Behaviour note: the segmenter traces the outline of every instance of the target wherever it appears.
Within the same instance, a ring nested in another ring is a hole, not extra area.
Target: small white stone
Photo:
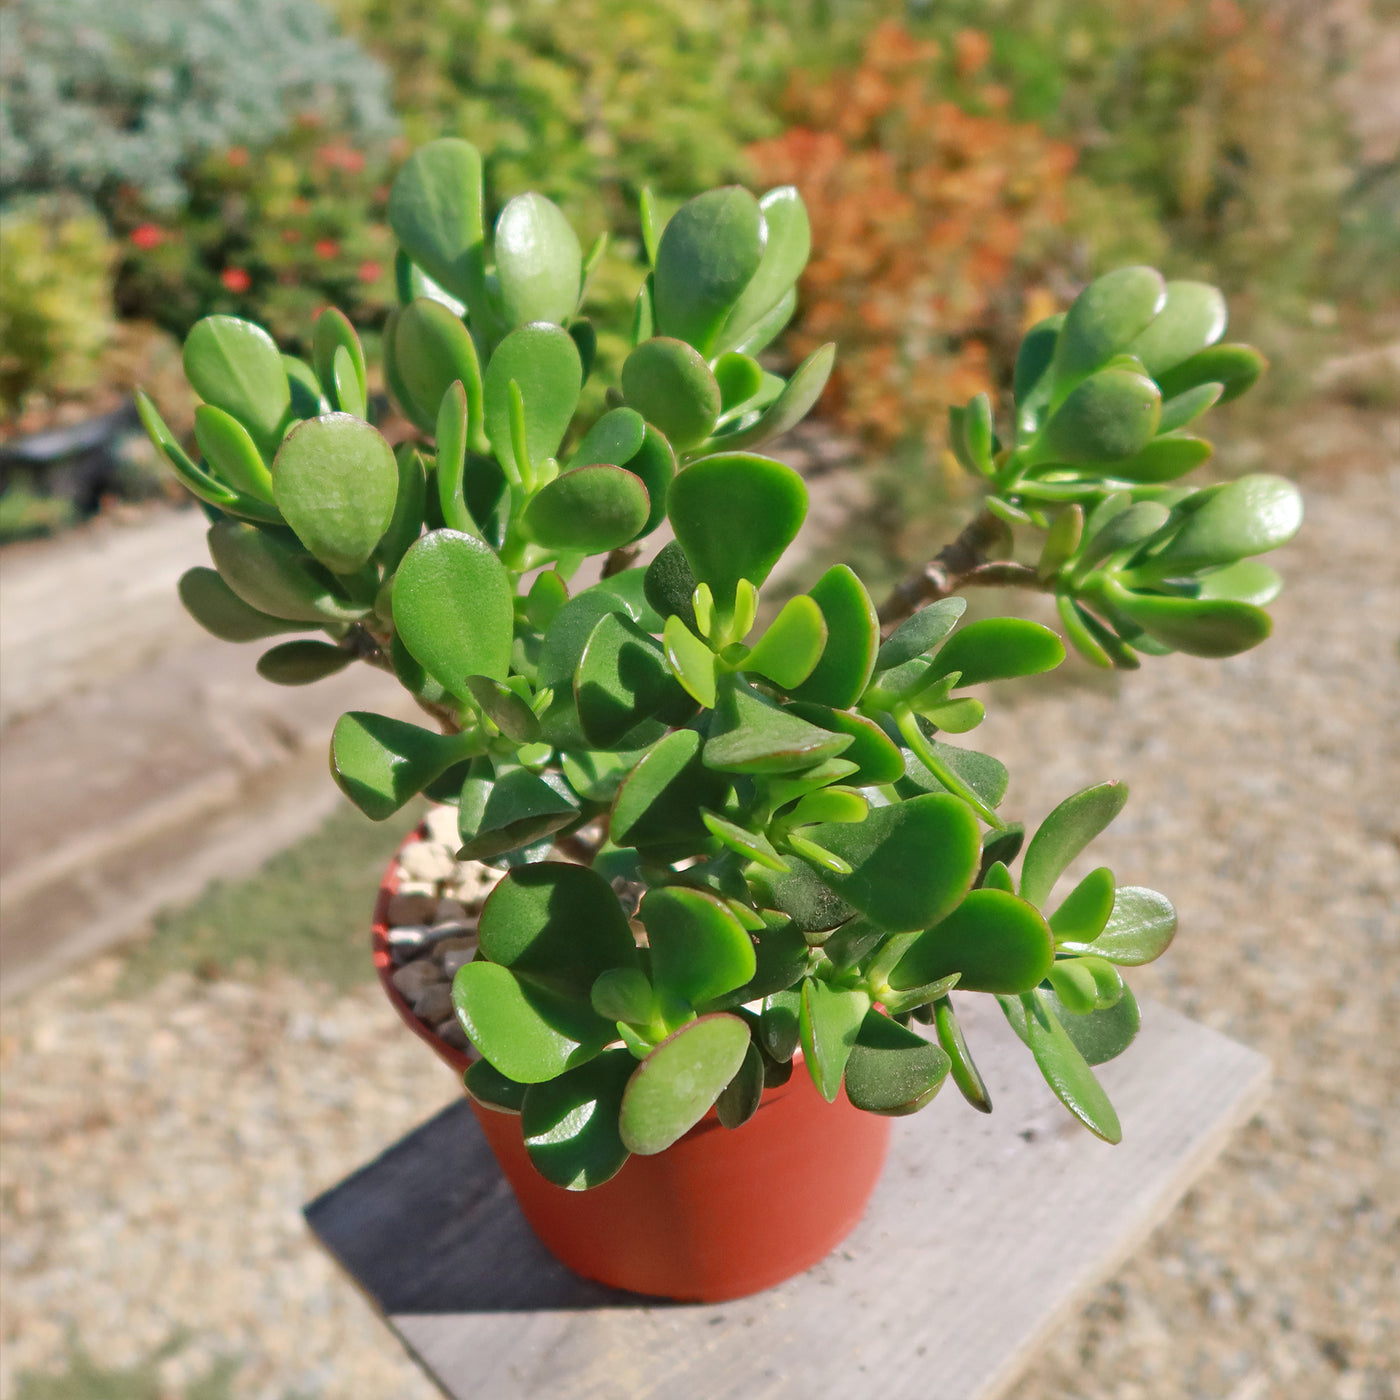
[[[423,820],[428,840],[455,850],[460,846],[460,840],[458,826],[458,809],[451,805],[442,804],[431,806]]]
[[[398,861],[410,880],[436,884],[454,878],[457,872],[457,863],[454,855],[455,845],[450,849],[434,841],[420,841],[404,847]]]

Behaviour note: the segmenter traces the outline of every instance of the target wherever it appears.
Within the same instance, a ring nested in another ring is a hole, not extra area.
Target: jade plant
[[[1025,339],[1001,436],[985,396],[952,415],[956,453],[985,484],[984,508],[960,537],[877,608],[857,575],[839,563],[775,612],[761,592],[803,524],[809,493],[795,470],[754,450],[792,427],[814,406],[833,363],[829,345],[783,376],[758,358],[790,317],[811,234],[796,191],[709,190],[662,223],[643,197],[647,271],[636,300],[631,350],[596,422],[576,421],[596,337],[579,304],[594,261],[550,200],[528,193],[485,222],[478,151],[443,139],[411,157],[391,191],[401,303],[383,333],[383,380],[412,432],[394,448],[379,431],[357,334],[333,308],[315,323],[311,364],[287,357],[259,327],[224,315],[200,321],[184,346],[201,461],[184,452],[144,396],[139,406],[153,439],[209,514],[213,566],[186,573],[179,592],[197,621],[232,642],[320,631],[272,646],[257,664],[269,681],[301,685],[361,660],[395,674],[430,718],[419,724],[361,711],[341,716],[330,743],[334,780],[362,811],[382,821],[418,794],[458,806],[461,854],[504,869],[479,915],[480,953],[455,975],[453,1003],[479,1057],[465,1075],[474,1097],[519,1114],[531,1159],[547,1179],[578,1190],[608,1180],[631,1154],[664,1151],[712,1109],[732,1129],[757,1112],[765,1089],[803,1072],[823,1095],[886,1116],[917,1111],[950,1079],[976,1109],[992,1107],[959,1023],[955,997],[994,996],[1065,1107],[1104,1140],[1118,1141],[1120,1122],[1092,1070],[1133,1040],[1140,1013],[1121,971],[1162,954],[1177,922],[1168,899],[1097,868],[1060,894],[1060,877],[1124,806],[1127,788],[1107,781],[1066,798],[1030,835],[1000,812],[1009,774],[997,759],[953,740],[981,722],[985,684],[1050,671],[1066,654],[1055,630],[1018,616],[963,622],[967,587],[1016,584],[1054,597],[1067,639],[1094,665],[1128,667],[1167,651],[1229,656],[1262,641],[1279,578],[1255,557],[1286,541],[1300,524],[1297,491],[1272,475],[1183,487],[1211,448],[1189,430],[1203,411],[1247,389],[1264,367],[1255,350],[1221,343],[1226,309],[1217,290],[1134,267],[1107,274]],[[641,568],[638,547],[666,527],[670,537]]]

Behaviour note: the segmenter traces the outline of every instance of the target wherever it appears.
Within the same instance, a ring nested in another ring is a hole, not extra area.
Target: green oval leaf
[[[589,1190],[613,1178],[630,1156],[621,1139],[618,1123],[623,1094],[637,1062],[626,1049],[604,1050],[596,1059],[567,1071],[553,1080],[529,1086],[523,1097],[521,1127],[532,1166],[549,1181],[568,1190]]]
[[[763,675],[785,690],[791,691],[812,673],[827,642],[827,629],[823,613],[814,599],[799,594],[787,602],[742,663],[742,669]]]
[[[511,436],[511,381],[518,385],[525,411],[525,445],[532,465],[556,456],[577,407],[582,382],[581,363],[577,347],[567,331],[555,325],[539,323],[521,326],[508,334],[496,348],[487,367],[483,388],[485,425],[495,456],[509,477],[516,469]]]
[[[1233,564],[1203,574],[1199,579],[1197,597],[1204,599],[1229,599],[1262,607],[1274,600],[1282,589],[1283,581],[1278,572],[1269,565],[1254,559],[1242,559]]]
[[[463,140],[443,137],[420,148],[411,155],[392,184],[387,214],[394,236],[411,258],[436,282],[462,300],[470,302],[479,292],[483,254],[484,228],[481,157],[475,147]]]
[[[678,338],[654,337],[641,343],[625,360],[621,373],[622,390],[628,404],[656,427],[679,449],[690,448],[707,438],[713,430],[721,410],[721,391],[702,354]]]
[[[1154,484],[1175,480],[1208,460],[1214,450],[1207,440],[1185,434],[1165,433],[1156,437],[1134,456],[1124,461],[1113,463],[1108,470],[1113,479],[1135,483]]]
[[[1160,311],[1125,348],[1125,352],[1138,359],[1154,379],[1221,339],[1228,320],[1228,310],[1224,297],[1218,288],[1202,282],[1174,280],[1166,282],[1166,299]]]
[[[1055,346],[1054,375],[1061,384],[1074,382],[1096,370],[1127,349],[1166,305],[1168,289],[1160,274],[1150,267],[1134,266],[1117,269],[1095,279],[1078,296],[1067,312]]]
[[[889,985],[897,991],[932,983],[956,973],[960,990],[1011,994],[1031,990],[1047,975],[1054,961],[1054,942],[1049,928],[1038,910],[1026,901],[999,889],[973,889],[954,912],[918,937],[889,975]]]
[[[786,465],[767,458],[743,453],[724,453],[702,458],[681,471],[673,481],[668,499],[669,517],[696,579],[709,585],[719,608],[731,610],[740,578],[760,587],[797,534],[807,513],[808,494],[800,476]]]
[[[181,602],[196,622],[215,637],[228,642],[248,642],[283,633],[306,630],[308,625],[273,616],[250,606],[234,592],[213,568],[195,567],[183,573],[177,585]]]
[[[1215,382],[1225,386],[1217,402],[1224,404],[1233,401],[1253,386],[1268,367],[1268,360],[1252,346],[1240,344],[1220,344],[1203,350],[1158,376],[1164,400],[1170,400],[1199,385]]]
[[[818,878],[845,902],[891,933],[925,929],[948,915],[970,890],[981,860],[980,827],[968,804],[950,795],[929,794],[890,806],[873,808],[863,822],[853,825],[833,824],[811,827],[804,835],[852,866],[850,876],[821,870]]]
[[[1049,919],[1049,925],[1059,945],[1081,945],[1091,943],[1104,929],[1114,908],[1116,883],[1112,871],[1107,867],[1100,867],[1089,874],[1075,887]]]
[[[992,1103],[984,1082],[972,1058],[948,996],[944,995],[934,1003],[934,1025],[940,1046],[950,1056],[952,1077],[964,1099],[979,1112],[988,1113],[992,1112]]]
[[[1120,887],[1115,893],[1111,912],[1104,928],[1092,941],[1065,943],[1066,951],[1095,954],[1119,965],[1134,966],[1149,963],[1164,953],[1173,939],[1177,925],[1176,911],[1166,897],[1153,890],[1140,887]]]
[[[682,729],[665,736],[648,751],[620,787],[610,819],[609,836],[614,845],[642,847],[693,844],[708,837],[700,810],[722,808],[729,791],[729,781],[705,767],[700,758],[701,737],[692,730]]]
[[[679,886],[650,889],[642,898],[638,914],[647,930],[651,956],[651,977],[655,988],[699,1007],[750,981],[756,970],[755,949],[749,935],[723,902],[704,891]]]
[[[916,1112],[933,1099],[949,1074],[951,1062],[946,1051],[872,1008],[863,1019],[845,1069],[844,1083],[848,1097],[855,1108],[888,1116],[904,1116]]]
[[[1112,595],[1114,607],[1140,626],[1152,638],[1168,647],[1192,655],[1213,658],[1233,656],[1256,646],[1271,634],[1272,623],[1268,614],[1254,605],[1227,599],[1193,599],[1115,590]]]
[[[272,470],[277,507],[305,547],[333,572],[350,575],[365,565],[393,519],[400,473],[392,449],[375,428],[348,413],[335,413],[301,423],[290,432],[278,451]]]
[[[654,304],[657,329],[663,334],[685,341],[709,358],[721,329],[761,265],[767,231],[759,204],[746,190],[733,186],[704,192],[688,201],[670,218],[659,241],[654,271]]]
[[[259,658],[256,668],[259,675],[272,683],[291,686],[310,684],[343,670],[355,659],[353,653],[343,648],[310,639],[303,639],[280,644],[266,652]]]
[[[1050,1008],[1047,993],[1036,992],[1033,1010],[1026,1015],[1027,1042],[1045,1079],[1062,1103],[1097,1136],[1110,1143],[1121,1141],[1121,1127],[1113,1107],[1082,1054],[1067,1033],[1060,1019]]]
[[[568,470],[595,464],[623,466],[641,449],[646,431],[646,423],[640,414],[631,408],[617,407],[603,414],[591,427],[568,462]]]
[[[742,1065],[750,1043],[749,1027],[739,1017],[718,1012],[687,1023],[661,1043],[634,1072],[624,1093],[620,1116],[621,1137],[629,1151],[651,1156],[668,1148],[701,1120]]]
[[[472,436],[481,432],[483,409],[483,391],[481,371],[475,344],[464,323],[440,302],[420,296],[403,309],[395,319],[391,337],[386,335],[386,352],[391,352],[397,393],[406,396],[403,407],[423,431],[433,433],[444,396],[452,384],[460,381],[466,393],[466,411]]]
[[[777,397],[750,426],[717,436],[715,445],[730,450],[762,444],[789,431],[804,419],[818,401],[830,376],[834,363],[836,348],[834,343],[821,346],[800,364]]]
[[[209,404],[202,404],[195,409],[194,420],[195,436],[207,468],[235,489],[270,504],[274,498],[272,478],[262,456],[249,433],[235,417]]]
[[[340,717],[333,730],[331,745],[331,772],[338,786],[357,807],[373,820],[385,820],[462,757],[459,742],[415,725],[369,712],[348,712]]]
[[[562,211],[551,200],[537,193],[524,193],[507,202],[494,229],[494,254],[502,307],[507,324],[512,328],[531,322],[566,323],[577,309],[581,285],[582,253],[578,238]]]
[[[530,500],[521,522],[529,536],[548,549],[594,553],[608,551],[637,537],[646,523],[652,506],[645,486],[634,474],[620,467],[600,464],[572,469],[547,484]]]
[[[1302,524],[1302,497],[1295,484],[1274,474],[1251,474],[1227,483],[1187,517],[1181,529],[1147,565],[1145,571],[1164,577],[1194,572],[1272,550],[1292,539]]]
[[[327,307],[317,318],[312,341],[312,362],[322,390],[334,409],[364,417],[368,400],[366,365],[362,346],[350,320],[336,307]],[[337,357],[342,350],[347,358],[342,364]]]
[[[220,575],[234,593],[252,608],[279,618],[322,624],[329,620],[353,620],[364,615],[367,609],[357,608],[332,593],[327,584],[313,574],[314,562],[309,556],[285,543],[282,538],[252,525],[223,519],[212,526],[207,535],[210,551]]]
[[[756,1113],[761,1104],[766,1081],[763,1055],[756,1042],[751,1042],[738,1072],[717,1098],[715,1106],[717,1115],[723,1126],[731,1130],[741,1126]]]
[[[1035,905],[1043,907],[1062,872],[1120,813],[1129,795],[1127,785],[1114,781],[1091,786],[1063,801],[1045,818],[1028,845],[1022,866],[1021,897]]]
[[[971,623],[954,633],[933,659],[929,679],[959,672],[958,688],[990,681],[1039,674],[1053,669],[1063,661],[1065,653],[1059,637],[1043,625],[1021,618],[987,618]]]
[[[576,822],[579,816],[578,808],[564,783],[557,775],[539,776],[524,768],[514,768],[498,778],[487,790],[478,816],[464,799],[459,807],[459,825],[464,840],[458,858],[486,861],[532,844]]]
[[[823,730],[804,721],[742,685],[733,685],[720,695],[715,719],[704,747],[704,763],[712,769],[743,774],[780,774],[803,770],[840,753],[852,743],[851,736]]]
[[[394,578],[393,603],[395,625],[406,647],[434,679],[462,700],[470,696],[467,678],[478,675],[501,681],[508,675],[513,641],[514,599],[509,575],[494,552],[479,538],[457,531],[435,530],[422,537],[406,553]]]
[[[247,429],[262,453],[270,455],[278,444],[289,412],[291,397],[283,360],[272,337],[258,325],[229,315],[211,315],[195,323],[185,340],[182,362],[188,381],[200,398],[232,415]]]
[[[786,707],[788,711],[807,722],[834,733],[849,735],[852,741],[841,753],[842,760],[857,765],[844,781],[855,787],[874,786],[898,781],[904,775],[904,760],[900,750],[876,723],[859,714],[795,701]]]
[[[860,699],[874,671],[880,641],[877,611],[863,584],[848,566],[838,564],[827,570],[808,593],[818,606],[827,627],[827,642],[816,665],[808,677],[790,692],[794,698],[845,711]]]
[[[903,622],[880,647],[876,660],[876,671],[891,670],[929,652],[947,637],[966,610],[967,601],[959,596],[939,600],[919,610]]]
[[[519,972],[553,979],[586,996],[597,978],[608,969],[637,966],[636,943],[616,894],[604,878],[589,867],[551,861],[514,868],[496,885],[482,908],[479,924],[482,951],[490,960]]]
[[[1040,436],[1039,460],[1064,463],[1100,465],[1136,456],[1150,441],[1158,429],[1161,411],[1161,392],[1151,379],[1132,370],[1110,368],[1084,379],[1052,414]]]
[[[863,1021],[870,1008],[870,996],[861,989],[834,987],[819,979],[808,978],[802,983],[799,1019],[799,1031],[806,1064],[814,1085],[828,1102],[834,1102],[841,1091],[843,1075]]]
[[[713,347],[714,353],[737,349],[793,289],[807,263],[811,245],[810,224],[807,211],[798,190],[792,186],[782,186],[769,191],[760,198],[759,205],[766,231],[758,267],[731,308]]]
[[[597,1016],[589,1004],[488,961],[474,961],[458,969],[451,991],[456,1012],[470,1040],[499,1072],[515,1082],[532,1085],[552,1080],[567,1070],[592,1060],[617,1033],[614,1025]]]
[[[617,744],[640,723],[666,707],[695,712],[666,667],[664,655],[656,640],[626,615],[608,614],[600,619],[590,635],[574,677],[574,695],[580,724],[589,742],[605,749]]]

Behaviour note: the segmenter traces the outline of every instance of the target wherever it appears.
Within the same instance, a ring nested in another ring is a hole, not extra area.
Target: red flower
[[[251,285],[251,277],[245,269],[237,267],[231,267],[224,270],[220,275],[220,281],[230,291],[236,294],[242,294],[248,291]]]
[[[247,166],[250,156],[246,147],[236,146],[227,150],[225,158],[229,167],[240,168]]]
[[[368,260],[361,263],[358,268],[357,273],[359,280],[366,283],[372,283],[378,280],[382,273],[383,269],[381,264],[375,261]]]
[[[138,248],[144,251],[153,249],[165,241],[166,235],[164,230],[152,223],[143,223],[135,228],[130,235],[130,241]]]
[[[337,256],[340,250],[338,241],[327,238],[319,239],[313,246],[315,254],[323,260],[328,260]]]

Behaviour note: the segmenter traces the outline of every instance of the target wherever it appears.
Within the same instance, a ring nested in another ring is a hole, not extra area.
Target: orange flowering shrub
[[[984,34],[967,29],[948,46],[916,39],[897,23],[887,21],[870,34],[859,65],[822,80],[799,71],[790,81],[783,102],[789,130],[748,149],[760,183],[797,185],[811,213],[815,244],[787,345],[796,357],[834,339],[841,349],[823,408],[840,427],[883,447],[912,438],[939,440],[947,407],[993,385],[1003,375],[1005,351],[1028,318],[1054,309],[1038,282],[1045,237],[1066,218],[1065,182],[1077,159],[1073,146],[1048,138],[1038,125],[1007,118],[1008,93],[982,76],[992,47]]]

